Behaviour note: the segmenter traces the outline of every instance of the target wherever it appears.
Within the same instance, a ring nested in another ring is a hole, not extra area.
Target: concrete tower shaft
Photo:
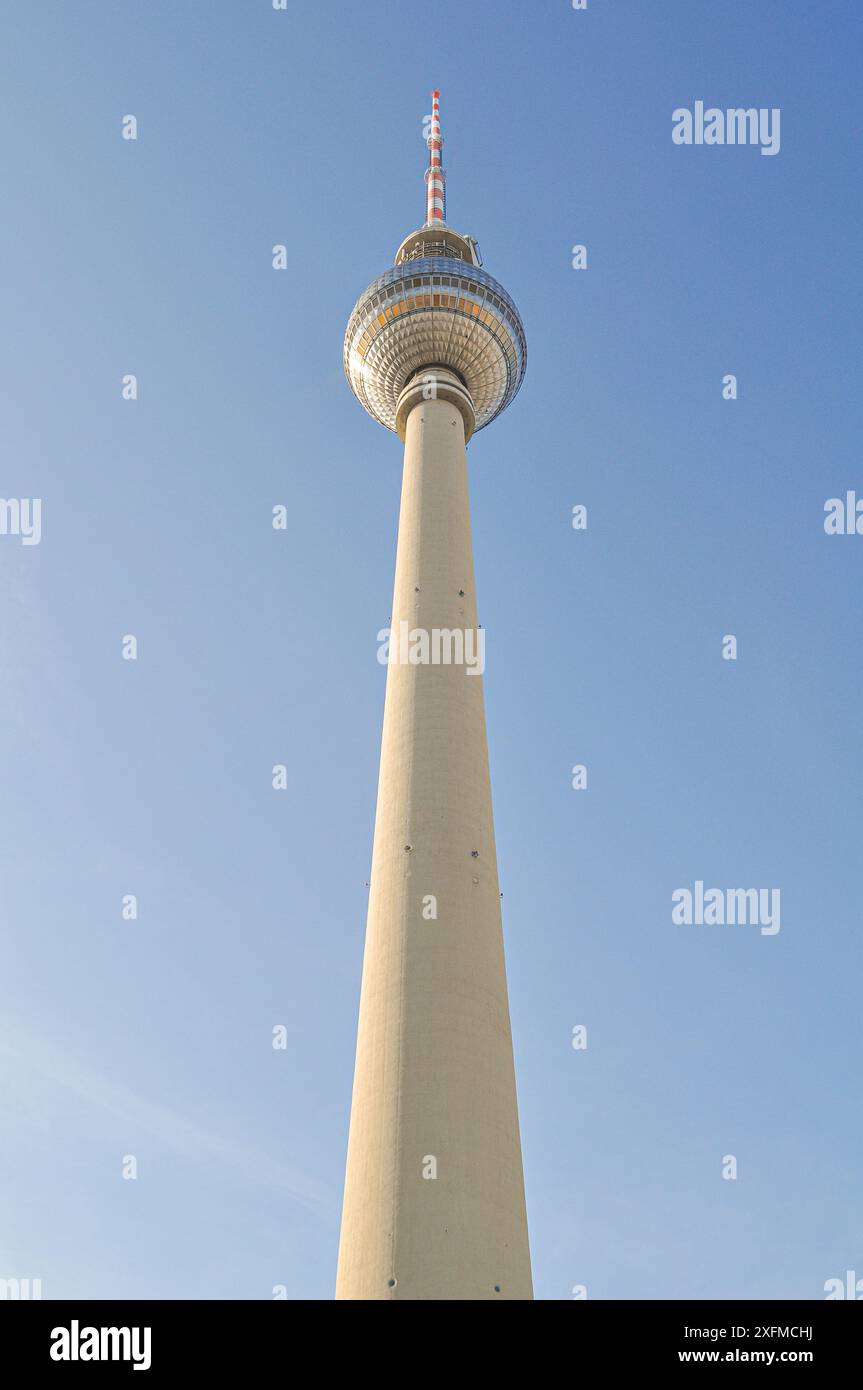
[[[393,663],[388,666],[384,722],[337,1291],[340,1299],[530,1299],[532,1294],[481,677],[464,665]],[[478,632],[468,501],[464,417],[448,399],[423,400],[421,388],[408,388],[403,479],[391,632],[395,644],[405,623],[409,630]],[[436,918],[426,917],[433,899]]]

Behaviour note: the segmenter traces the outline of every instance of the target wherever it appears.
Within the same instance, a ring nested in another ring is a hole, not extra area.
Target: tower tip
[[[440,93],[438,89],[433,89],[431,121],[427,143],[429,151],[429,166],[425,175],[427,187],[427,208],[426,225],[436,224],[443,225],[446,217],[445,176],[441,161],[441,156],[443,141],[441,133],[439,103]]]

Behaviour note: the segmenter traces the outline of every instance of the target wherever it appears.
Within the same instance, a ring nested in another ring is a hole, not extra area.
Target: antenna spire
[[[432,93],[432,110],[430,131],[427,140],[429,152],[429,165],[425,177],[427,188],[427,214],[426,225],[444,225],[446,216],[445,174],[441,161],[442,142],[439,105],[440,92],[435,89]]]

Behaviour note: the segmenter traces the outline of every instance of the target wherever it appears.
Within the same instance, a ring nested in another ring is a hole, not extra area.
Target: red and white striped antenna
[[[440,92],[436,89],[432,94],[432,110],[430,131],[427,140],[429,152],[429,166],[425,176],[427,188],[427,214],[426,225],[445,225],[446,209],[445,174],[441,160],[442,142],[439,104]]]

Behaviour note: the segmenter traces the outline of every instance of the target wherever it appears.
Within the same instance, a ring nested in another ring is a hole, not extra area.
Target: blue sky
[[[424,216],[422,118],[441,87],[450,224],[479,238],[486,266],[520,305],[530,346],[527,379],[514,405],[468,449],[480,618],[487,632],[486,702],[536,1296],[564,1300],[582,1283],[592,1298],[823,1297],[824,1280],[863,1268],[859,1097],[861,538],[824,535],[824,501],[863,485],[859,451],[859,7],[792,0],[541,3],[289,2],[94,1],[85,7],[18,1],[6,7],[0,107],[5,158],[2,497],[43,498],[42,544],[0,535],[0,931],[0,1277],[41,1278],[45,1297],[214,1297],[328,1299],[333,1293],[385,675],[375,637],[390,615],[401,447],[360,410],[342,378],[342,332],[354,300]],[[711,886],[781,888],[782,931],[673,925],[670,894],[699,880]],[[673,145],[671,111],[694,104],[781,108],[781,150]],[[121,400],[123,374],[138,375],[139,400]],[[573,764],[588,765],[588,790],[571,790]],[[121,898],[138,895],[138,921],[122,920]],[[273,244],[287,244],[288,270],[271,269]],[[571,269],[573,244],[588,246],[588,270]],[[273,764],[287,765],[287,791],[271,790]],[[738,636],[738,661],[721,659],[724,634]],[[588,505],[587,532],[569,524],[576,503]],[[738,400],[722,400],[724,374],[738,376]],[[127,633],[138,637],[138,661],[120,659]],[[120,138],[127,113],[138,117],[138,141]],[[738,1179],[722,1180],[723,1155],[737,1156]],[[576,1024],[588,1026],[586,1052],[569,1043]],[[138,1180],[122,1179],[125,1154],[138,1158]],[[277,503],[287,506],[287,530],[270,527]]]

